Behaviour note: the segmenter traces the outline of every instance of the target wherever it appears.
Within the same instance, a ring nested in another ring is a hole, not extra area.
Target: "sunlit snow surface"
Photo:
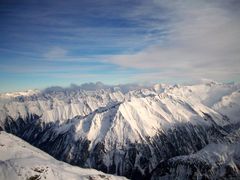
[[[212,116],[215,123],[221,126],[226,125],[228,122],[222,119],[222,115],[226,115],[232,123],[239,122],[240,110],[240,86],[237,84],[208,83],[189,86],[181,86],[177,85],[173,86],[163,84],[157,84],[152,87],[141,88],[137,87],[133,87],[128,91],[119,87],[107,87],[93,91],[89,91],[78,89],[61,89],[57,91],[54,89],[46,91],[30,90],[25,92],[7,93],[0,95],[0,125],[4,123],[8,116],[15,120],[20,118],[25,119],[35,115],[39,116],[42,122],[48,123],[57,121],[61,124],[72,118],[79,136],[87,137],[93,143],[109,136],[113,140],[115,135],[120,142],[124,142],[127,137],[134,142],[140,138],[147,136],[154,136],[156,131],[169,129],[175,124],[190,122],[195,125],[200,124],[204,124],[209,125],[209,122],[201,120],[205,112]],[[59,127],[59,131],[67,129],[70,125]]]
[[[146,169],[153,171],[157,166],[161,159],[172,154],[170,146],[166,146],[165,142],[172,143],[179,148],[180,154],[191,153],[191,156],[178,156],[182,161],[191,159],[204,157],[206,161],[213,161],[215,164],[215,157],[220,157],[219,161],[223,161],[222,156],[228,159],[232,157],[230,150],[231,148],[235,149],[233,153],[238,152],[239,144],[231,145],[227,144],[233,139],[238,139],[239,135],[235,135],[227,142],[221,143],[226,135],[231,132],[231,129],[239,127],[240,121],[240,84],[225,84],[212,82],[202,84],[183,86],[185,85],[175,85],[157,84],[153,86],[144,87],[142,86],[120,87],[102,86],[99,88],[89,90],[78,88],[50,88],[44,91],[30,90],[25,92],[7,93],[0,94],[0,126],[3,130],[9,124],[16,122],[30,123],[35,120],[45,135],[37,138],[39,142],[33,142],[41,147],[41,143],[52,143],[58,138],[61,143],[58,147],[74,147],[73,149],[63,149],[68,156],[64,160],[68,162],[74,162],[74,158],[82,158],[74,151],[75,143],[86,139],[89,143],[84,151],[88,151],[91,156],[84,160],[85,165],[90,167],[97,166],[91,155],[95,154],[96,149],[99,150],[99,145],[103,144],[100,148],[103,152],[101,161],[107,168],[114,167],[113,171],[124,175],[126,160],[132,157],[127,153],[134,145],[138,152],[130,168],[138,168],[143,174]],[[142,146],[146,147],[151,155],[149,158],[149,164],[141,167],[139,164],[141,157],[144,157],[146,152],[140,148]],[[34,137],[39,130],[33,128],[25,134],[23,132],[24,137]],[[52,153],[59,153],[57,149],[52,148],[48,151]],[[49,131],[45,130],[44,126],[49,124],[52,125]],[[212,147],[216,147],[224,151],[211,151]],[[8,126],[8,130],[11,131],[17,130]],[[195,152],[204,146],[207,146],[201,151]],[[69,141],[67,142],[63,141],[66,136]],[[224,155],[226,149],[228,155]],[[208,134],[207,130],[213,131]],[[182,141],[178,143],[176,139]],[[177,132],[180,136],[176,136]],[[18,125],[13,128],[18,128]]]
[[[104,179],[114,180],[127,179],[123,177],[119,177],[102,173],[102,172],[91,169],[85,169],[70,165],[66,163],[57,160],[40,150],[34,147],[15,136],[7,133],[3,131],[0,131],[0,180],[26,179],[30,179],[35,177],[35,179],[46,179],[57,180],[55,179],[64,180],[84,180],[95,179],[97,180]]]

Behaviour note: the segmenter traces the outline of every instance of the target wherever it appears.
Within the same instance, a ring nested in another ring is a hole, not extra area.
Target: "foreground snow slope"
[[[66,164],[66,163],[58,161],[52,157],[40,150],[36,148],[25,142],[19,138],[7,133],[3,131],[0,131],[0,179],[10,180],[13,179],[49,179],[58,180],[74,179],[78,180],[101,179],[110,179],[114,180],[127,179],[123,177],[119,177],[102,173],[102,172],[91,169],[84,169]]]

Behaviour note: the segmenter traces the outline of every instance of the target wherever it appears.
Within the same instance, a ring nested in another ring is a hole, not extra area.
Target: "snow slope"
[[[228,135],[224,141],[220,143],[212,143],[206,146],[198,152],[188,155],[174,157],[160,163],[157,167],[152,174],[152,180],[173,179],[240,179],[240,128],[239,128]]]
[[[162,84],[157,84],[152,87],[139,89],[139,87],[130,87],[131,91],[126,88],[118,87],[106,87],[102,85],[99,87],[105,87],[105,89],[98,89],[94,91],[88,91],[80,89],[75,89],[51,88],[44,91],[33,90],[29,90],[25,92],[5,93],[0,94],[0,123],[4,124],[5,121],[8,116],[16,120],[16,119],[20,118],[24,119],[29,118],[32,114],[41,117],[42,121],[48,122],[57,121],[64,121],[73,118],[78,115],[84,116],[92,112],[100,107],[110,106],[113,104],[127,100],[133,97],[142,98],[148,96],[154,96],[159,94],[166,95],[170,95],[183,98],[184,100],[193,103],[191,104],[200,103],[210,108],[219,101],[220,101],[223,96],[229,95],[235,91],[240,90],[239,85],[229,84],[207,83],[209,84],[202,84],[190,86],[173,86]]]
[[[224,144],[220,143],[216,144],[210,144],[198,152],[194,154],[184,156],[180,156],[170,159],[166,162],[161,162],[156,171],[152,175],[152,180],[173,179],[216,179],[240,179],[240,160],[239,162],[240,154],[240,144],[239,142],[235,144]]]
[[[51,179],[55,180],[57,179],[61,180],[70,179],[75,180],[104,179],[110,179],[114,180],[127,179],[123,177],[119,177],[102,173],[102,172],[91,169],[83,169],[78,167],[72,166],[63,162],[58,161],[49,155],[25,142],[19,138],[16,137],[3,131],[0,131],[0,179],[10,180],[13,179]]]
[[[176,156],[192,154],[197,152],[209,144],[222,142],[228,134],[232,132],[233,127],[238,127],[240,123],[239,84],[225,84],[210,82],[211,83],[193,85],[189,86],[158,84],[151,87],[112,87],[99,84],[93,86],[87,85],[83,86],[88,90],[77,87],[66,89],[57,87],[27,95],[12,96],[5,94],[0,95],[0,129],[13,133],[45,151],[60,160],[83,167],[92,167],[109,173],[118,174],[137,179],[146,178],[157,167],[160,162]]]
[[[32,115],[36,115],[40,117],[43,121],[47,122],[58,121],[56,120],[63,121],[73,118],[77,115],[84,115],[88,114],[93,111],[99,107],[107,105],[123,99],[123,94],[119,91],[111,93],[110,90],[100,90],[95,92],[81,91],[64,92],[50,93],[52,94],[45,93],[41,93],[35,94],[31,96],[7,96],[9,94],[1,95],[0,104],[0,122],[4,122],[8,116],[16,120],[16,119],[20,118],[25,119]]]
[[[239,117],[240,105],[240,90],[237,90],[228,95],[222,97],[220,101],[214,104],[212,108],[216,111],[220,112],[226,116],[231,120],[236,123],[239,123],[240,121],[239,122],[240,115]]]
[[[91,141],[91,145],[95,146],[99,142],[104,141],[106,145],[106,149],[112,148],[114,143],[114,148],[123,146],[130,142],[131,143],[140,142],[138,143],[146,142],[149,137],[153,137],[160,131],[166,131],[171,128],[180,124],[184,124],[189,123],[195,126],[211,126],[213,123],[222,126],[226,125],[227,123],[219,113],[199,103],[192,104],[187,102],[182,98],[169,95],[158,95],[151,97],[137,98],[133,97],[129,100],[118,104],[101,111],[101,110],[96,111],[87,116],[74,118],[71,125],[75,127],[76,138],[83,137]],[[213,118],[210,120],[206,120],[206,113]],[[64,125],[58,128],[60,132],[64,129]],[[65,125],[69,127],[69,124]],[[109,143],[110,147],[107,146]]]

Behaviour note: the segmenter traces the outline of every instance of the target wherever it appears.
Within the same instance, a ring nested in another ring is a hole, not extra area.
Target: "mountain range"
[[[53,87],[42,90],[31,90],[23,92],[5,93],[0,93],[0,129],[5,132],[1,132],[2,139],[9,137],[17,136],[59,160],[63,161],[72,165],[87,168],[93,168],[107,173],[124,176],[131,179],[226,179],[230,178],[235,179],[240,178],[240,129],[240,84],[208,82],[194,85],[179,85],[157,84],[151,86],[137,85],[128,85],[110,86],[99,83],[91,83],[78,86],[72,84],[69,88]]]

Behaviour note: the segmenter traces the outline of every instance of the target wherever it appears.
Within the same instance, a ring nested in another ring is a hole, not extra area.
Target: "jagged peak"
[[[14,98],[20,96],[29,96],[36,95],[40,93],[40,90],[34,89],[33,90],[31,89],[24,91],[9,92],[5,93],[1,93],[0,96],[1,97],[7,97],[12,98],[10,97]]]

